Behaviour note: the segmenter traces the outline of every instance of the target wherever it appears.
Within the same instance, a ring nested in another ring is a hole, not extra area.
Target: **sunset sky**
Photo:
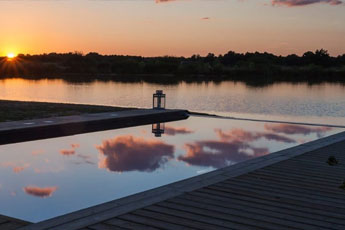
[[[20,0],[0,0],[0,57],[9,53],[25,53],[36,54],[43,53],[80,51],[84,53],[93,52],[98,52],[102,54],[121,54],[151,56],[165,55],[188,56],[195,54],[205,55],[210,52],[217,54],[222,54],[230,50],[238,52],[266,51],[276,54],[286,55],[292,53],[301,54],[306,51],[323,48],[328,50],[332,56],[345,53],[345,2],[338,0],[92,0],[44,0],[40,1]]]

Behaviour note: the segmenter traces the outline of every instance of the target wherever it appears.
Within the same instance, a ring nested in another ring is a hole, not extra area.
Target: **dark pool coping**
[[[47,220],[21,228],[19,230],[60,230],[62,229],[75,230],[113,218],[118,216],[170,198],[223,181],[242,175],[246,174],[270,165],[299,156],[312,151],[340,142],[345,141],[345,132],[341,132],[330,136],[306,143],[250,160],[245,161],[234,165],[223,168],[207,173],[173,183],[153,189],[122,198],[84,209]]]
[[[79,115],[56,117],[28,120],[5,122],[0,122],[0,144],[7,144],[28,141],[65,136],[91,132],[144,125],[178,120],[187,119],[189,115],[187,110],[178,110],[166,109],[162,110],[146,109],[136,109],[123,111],[87,114]]]

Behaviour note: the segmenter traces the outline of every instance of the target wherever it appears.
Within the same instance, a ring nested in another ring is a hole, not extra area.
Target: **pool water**
[[[122,129],[104,131],[0,146],[0,214],[6,215],[29,221],[36,222],[109,201],[201,174],[223,167],[297,145],[342,131],[336,128],[242,121],[191,116],[189,119],[157,125],[148,125]],[[164,134],[158,131],[164,128]]]

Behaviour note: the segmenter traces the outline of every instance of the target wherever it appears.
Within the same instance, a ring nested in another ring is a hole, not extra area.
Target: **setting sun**
[[[7,56],[9,59],[12,59],[16,57],[17,56],[13,53],[8,53]]]

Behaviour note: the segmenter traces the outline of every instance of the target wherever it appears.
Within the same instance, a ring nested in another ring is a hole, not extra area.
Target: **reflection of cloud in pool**
[[[73,149],[81,147],[80,146],[80,144],[76,143],[72,143],[71,146]]]
[[[296,143],[296,140],[277,134],[266,132],[249,132],[242,129],[234,129],[227,132],[223,132],[222,130],[218,129],[214,130],[222,141],[234,141],[249,142],[257,140],[261,138],[264,138],[268,140],[272,140],[280,142],[289,143]]]
[[[13,168],[13,172],[18,173],[24,170],[25,168],[26,167],[18,166]]]
[[[286,143],[296,143],[296,140],[288,137],[270,132],[251,132],[240,129],[233,129],[229,131],[223,131],[220,129],[215,129],[215,132],[219,138],[219,140],[212,140],[200,141],[190,144],[186,144],[184,148],[188,149],[186,154],[178,157],[178,159],[192,165],[205,166],[211,166],[215,168],[224,167],[232,163],[234,163],[265,155],[269,153],[269,149],[256,147],[249,143],[259,140],[260,138],[264,138],[268,140]]]
[[[72,145],[71,143],[71,148],[73,149],[64,149],[60,150],[60,154],[63,155],[67,156],[74,155],[76,151],[75,150],[75,149],[80,147],[81,146],[77,143],[73,143]]]
[[[44,198],[52,196],[52,195],[57,189],[57,187],[56,186],[52,187],[43,187],[43,188],[35,186],[26,186],[28,187],[24,187],[23,189],[27,194],[39,197]]]
[[[215,168],[219,168],[224,167],[230,164],[261,156],[268,154],[268,148],[257,148],[243,142],[235,140],[236,141],[225,142],[227,141],[202,141],[196,142],[192,144],[186,144],[187,154],[178,157],[178,159],[185,162],[189,164],[201,166],[211,166]]]
[[[165,128],[165,132],[163,132],[167,135],[174,136],[178,134],[190,134],[195,132],[184,127],[176,127],[166,126]]]
[[[74,149],[68,150],[70,149],[64,149],[60,150],[60,152],[61,155],[69,156],[70,155],[74,155],[75,154],[75,150]]]
[[[99,168],[106,168],[111,171],[119,172],[128,171],[135,171],[133,170],[151,172],[155,170],[165,164],[168,160],[173,158],[174,146],[165,143],[161,141],[155,140],[147,140],[143,138],[135,137],[131,135],[127,135],[123,136],[119,136],[113,139],[103,141],[102,145],[96,147],[101,152],[102,158],[99,162]]]
[[[312,127],[299,125],[285,124],[265,124],[265,129],[271,131],[278,133],[290,134],[301,134],[306,135],[314,133],[316,133],[318,137],[321,137],[325,132],[330,131],[333,129],[330,127]]]

